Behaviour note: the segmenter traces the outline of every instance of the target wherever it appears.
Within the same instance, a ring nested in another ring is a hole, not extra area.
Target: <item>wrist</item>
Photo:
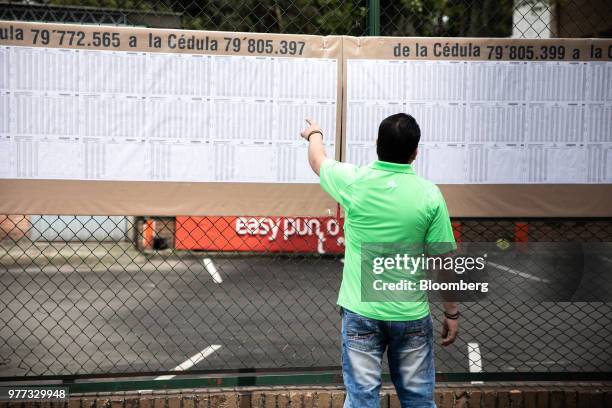
[[[321,130],[313,130],[307,135],[306,139],[310,142],[312,137],[320,137],[322,140],[323,138],[323,134]]]
[[[460,317],[460,313],[457,309],[454,313],[450,313],[446,311],[444,313],[445,318],[448,319],[452,320],[456,320]]]

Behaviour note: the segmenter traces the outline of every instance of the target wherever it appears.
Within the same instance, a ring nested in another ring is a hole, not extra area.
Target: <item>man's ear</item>
[[[413,162],[416,158],[418,153],[418,149],[417,147],[411,156],[409,160],[409,164]]]

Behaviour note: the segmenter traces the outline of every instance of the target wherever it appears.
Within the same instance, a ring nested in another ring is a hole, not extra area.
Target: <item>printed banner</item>
[[[342,158],[347,162],[363,165],[376,159],[375,142],[380,121],[391,114],[405,112],[413,115],[421,127],[421,140],[414,166],[417,173],[439,185],[447,201],[451,215],[459,217],[562,216],[611,216],[612,188],[612,41],[597,39],[562,39],[530,40],[514,39],[351,37],[343,41],[344,74]]]
[[[612,40],[553,40],[459,39],[455,40],[427,39],[368,38],[364,39],[347,39],[344,45],[346,61],[346,100],[345,161],[363,165],[377,158],[374,146],[379,122],[393,113],[406,112],[415,117],[422,130],[422,138],[415,166],[417,173],[439,184],[525,184],[612,183]]]
[[[612,216],[612,111],[612,41],[600,39],[549,39],[545,40],[358,37],[259,34],[11,22],[0,22],[0,152],[0,213],[134,215],[261,215],[326,216],[336,211],[334,201],[320,189],[306,159],[307,143],[297,137],[306,117],[313,117],[322,124],[329,157],[363,166],[376,158],[374,145],[380,120],[391,113],[408,112],[421,124],[422,141],[415,165],[418,174],[440,184],[452,216]]]
[[[237,251],[254,252],[285,252],[335,254],[344,252],[344,243],[343,220],[329,217],[176,217],[175,248],[181,250]]]
[[[340,52],[340,38],[250,35],[237,33],[192,32],[117,28],[4,23],[8,38],[0,49],[3,76],[1,81],[3,126],[2,148],[8,159],[0,161],[0,177],[38,179],[204,182],[317,183],[317,179],[306,161],[307,143],[298,136],[306,117],[316,117],[325,132],[329,152],[334,153],[338,106],[337,83]]]
[[[253,211],[260,214],[327,215],[337,207],[321,189],[307,162],[307,142],[298,137],[307,117],[316,118],[323,127],[328,153],[333,158],[339,140],[341,53],[341,37],[215,32],[12,22],[0,22],[0,190],[7,193],[0,202],[0,213],[135,215],[142,214],[244,214]]]

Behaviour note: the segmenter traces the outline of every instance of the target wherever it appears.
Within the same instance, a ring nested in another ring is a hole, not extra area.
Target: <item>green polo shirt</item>
[[[426,244],[451,243],[452,249],[456,248],[451,224],[444,198],[436,185],[416,175],[411,165],[377,161],[367,166],[360,167],[326,158],[320,169],[320,181],[322,188],[342,206],[345,213],[345,257],[342,282],[337,303],[341,306],[354,312],[373,319],[392,321],[416,320],[429,315],[429,305],[426,292],[421,293],[417,301],[403,302],[394,301],[382,302],[364,302],[361,298],[361,243],[421,243]]]

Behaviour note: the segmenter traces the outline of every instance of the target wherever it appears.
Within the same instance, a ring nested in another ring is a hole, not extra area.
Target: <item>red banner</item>
[[[344,252],[343,219],[331,217],[222,217],[176,217],[176,249],[183,250],[242,251],[268,252],[329,253],[335,254]]]

